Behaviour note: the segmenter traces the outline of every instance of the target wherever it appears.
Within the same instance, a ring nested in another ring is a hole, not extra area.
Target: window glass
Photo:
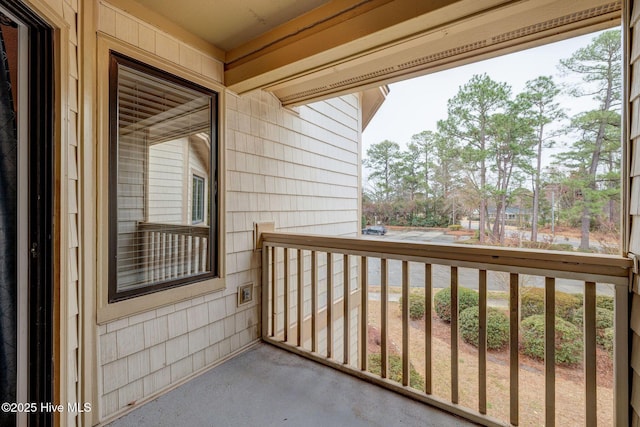
[[[202,177],[195,175],[193,176],[192,195],[192,223],[195,224],[202,223],[204,219],[205,181]]]
[[[110,271],[110,300],[116,300],[215,276],[216,229],[212,214],[216,212],[215,200],[210,183],[214,182],[214,158],[215,146],[213,113],[217,94],[131,60],[113,54],[111,67],[110,126],[111,151],[110,158],[110,249],[112,256]],[[202,172],[207,178],[191,174],[194,169]],[[205,209],[205,201],[213,205]]]

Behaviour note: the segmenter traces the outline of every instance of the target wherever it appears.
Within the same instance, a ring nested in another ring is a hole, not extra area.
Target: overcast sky
[[[471,64],[390,85],[390,93],[385,101],[363,133],[363,156],[366,157],[366,151],[370,145],[386,140],[396,142],[403,146],[410,141],[411,136],[426,130],[436,130],[436,121],[446,118],[447,100],[455,96],[460,86],[468,82],[474,74],[487,73],[493,80],[508,83],[512,88],[514,94],[523,90],[527,81],[542,75],[552,76],[558,85],[570,77],[562,77],[557,67],[560,59],[567,58],[578,49],[587,45],[599,32],[500,57]],[[585,109],[586,100],[577,101],[563,95],[559,100],[569,116]]]

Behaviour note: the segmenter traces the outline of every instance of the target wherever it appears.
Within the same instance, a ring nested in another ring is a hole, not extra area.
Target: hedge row
[[[579,363],[582,357],[583,344],[582,333],[583,316],[582,297],[562,292],[555,292],[556,313],[555,328],[556,363],[568,365]],[[527,287],[521,290],[521,346],[523,353],[540,360],[544,360],[544,289]],[[478,343],[479,318],[478,311],[479,296],[476,291],[462,287],[458,287],[458,303],[460,332],[463,340],[477,347]],[[596,315],[597,343],[611,354],[613,346],[613,297],[598,295],[596,299]],[[501,349],[509,342],[509,320],[505,313],[495,308],[489,308],[487,312],[487,347],[491,350]],[[445,288],[437,293],[434,298],[434,307],[438,316],[446,322],[451,322],[451,288]]]

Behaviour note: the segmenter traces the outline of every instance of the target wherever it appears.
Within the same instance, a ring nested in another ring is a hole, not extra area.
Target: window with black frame
[[[110,253],[109,280],[109,298],[111,302],[218,276],[216,259],[218,250],[217,203],[216,185],[217,181],[217,96],[215,92],[129,58],[112,53],[110,64],[110,150],[109,249]]]

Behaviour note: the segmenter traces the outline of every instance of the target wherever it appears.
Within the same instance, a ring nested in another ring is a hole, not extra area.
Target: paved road
[[[455,237],[447,235],[442,232],[430,230],[428,231],[406,231],[400,232],[392,231],[381,237],[367,237],[372,239],[413,241],[420,242],[455,243]],[[499,272],[489,271],[487,275],[488,290],[501,291],[507,291],[509,287],[509,274],[505,272]],[[443,288],[450,286],[450,267],[441,265],[433,265],[432,270],[432,284],[434,288]],[[478,270],[469,268],[458,268],[458,282],[460,286],[478,290]],[[423,264],[417,263],[409,263],[410,287],[424,287],[425,268]],[[389,286],[401,286],[402,268],[402,262],[397,260],[388,260]],[[583,282],[569,279],[556,279],[556,289],[568,293],[583,293]],[[381,274],[380,259],[370,258],[368,264],[368,280],[370,285],[379,286]],[[520,286],[544,287],[544,276],[520,275]],[[604,284],[598,284],[597,290],[599,294],[613,295],[614,289],[612,285]]]

